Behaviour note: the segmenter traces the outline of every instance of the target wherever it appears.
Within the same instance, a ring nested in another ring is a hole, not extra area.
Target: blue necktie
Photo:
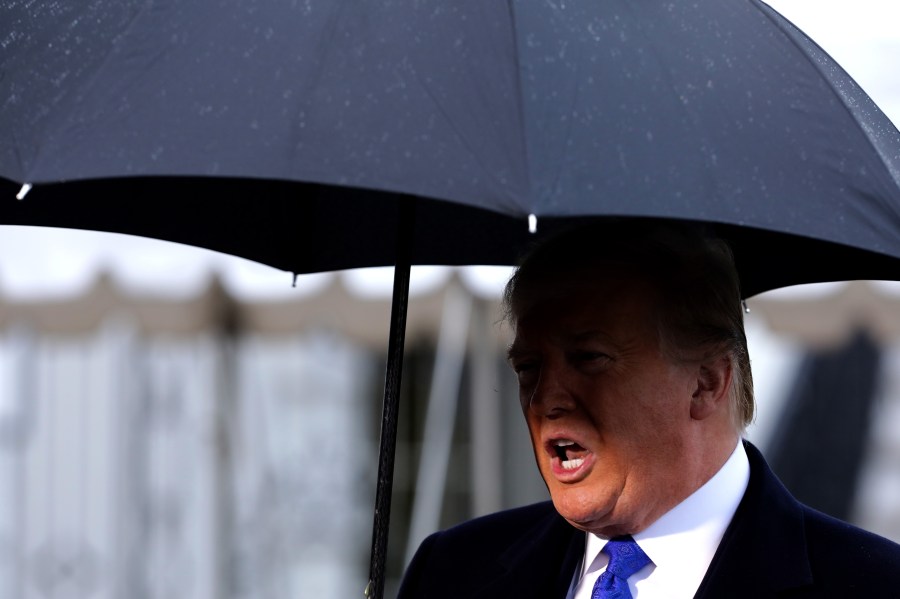
[[[610,539],[601,551],[609,555],[609,562],[606,569],[597,580],[592,591],[591,599],[632,599],[627,579],[652,561],[640,548],[630,535]]]

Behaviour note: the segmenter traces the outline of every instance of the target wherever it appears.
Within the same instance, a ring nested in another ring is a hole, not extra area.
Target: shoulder
[[[543,551],[552,551],[564,546],[575,531],[554,509],[550,501],[500,512],[471,520],[431,535],[422,542],[405,573],[399,597],[422,597],[420,589],[430,588],[429,596],[473,596],[472,589],[481,587],[501,574],[510,563],[519,563],[524,556],[534,556]],[[444,594],[435,594],[434,580],[442,580]]]
[[[778,510],[783,516],[773,518],[781,534],[791,525],[792,520],[802,523],[798,531],[802,536],[814,580],[844,580],[867,579],[885,582],[889,580],[900,584],[900,545],[883,537],[828,515],[797,501],[773,474],[756,449],[748,446],[748,454],[751,464],[751,476],[756,472],[762,488],[752,492],[758,496],[767,497],[757,505],[768,517]]]
[[[771,471],[760,453],[751,445],[745,444],[751,468],[749,484],[739,507],[721,542],[699,596],[716,597],[767,597],[790,591],[790,596],[803,597],[844,596],[884,596],[884,588],[900,588],[900,545],[815,510],[795,499]]]
[[[510,509],[480,517],[467,521],[436,534],[448,540],[500,535],[529,529],[542,522],[551,523],[561,519],[550,501],[529,505]]]
[[[796,500],[777,479],[754,449],[748,449],[748,458],[753,453],[751,460],[751,474],[755,470],[759,477],[762,489],[755,491],[757,496],[766,498],[757,503],[757,508],[776,530],[772,534],[783,539],[795,535],[797,549],[804,547],[808,571],[815,589],[844,589],[855,596],[876,596],[886,585],[900,588],[900,545],[883,537],[823,513]],[[782,562],[792,563],[789,559]]]
[[[460,553],[471,556],[486,553],[495,554],[501,549],[509,545],[525,534],[533,535],[543,528],[549,529],[563,522],[550,501],[511,509],[476,518],[431,535],[423,542],[416,557],[420,554],[439,552],[443,555]]]
[[[845,575],[861,580],[875,580],[882,584],[891,582],[900,588],[900,545],[888,539],[817,511],[803,505],[804,520],[811,564],[815,575],[826,578]]]

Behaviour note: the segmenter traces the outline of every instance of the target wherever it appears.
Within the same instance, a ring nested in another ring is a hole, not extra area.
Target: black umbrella
[[[788,284],[861,278],[900,279],[900,134],[869,98],[817,45],[759,0],[589,0],[444,3],[410,0],[376,2],[223,0],[160,4],[141,0],[95,0],[89,3],[10,1],[0,13],[0,222],[86,228],[142,235],[208,247],[298,273],[396,263],[397,272],[370,586],[380,596],[390,490],[396,404],[409,264],[511,264],[526,243],[586,215],[689,219],[709,223],[733,243],[745,296]]]

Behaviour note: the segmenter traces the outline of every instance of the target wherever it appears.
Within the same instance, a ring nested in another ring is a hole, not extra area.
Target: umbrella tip
[[[372,593],[374,585],[372,580],[370,579],[368,582],[364,591],[364,596],[368,598],[372,595]]]
[[[298,274],[296,273],[291,273],[293,274],[292,287],[295,288],[296,288],[297,284]]]
[[[28,183],[24,183],[19,191],[16,196],[17,200],[23,200],[28,193],[32,188],[32,184]]]
[[[537,216],[533,213],[528,215],[528,225],[529,233],[534,234],[537,230]]]
[[[745,314],[750,314],[750,310],[746,302],[746,300],[743,300],[741,301],[743,310]]]

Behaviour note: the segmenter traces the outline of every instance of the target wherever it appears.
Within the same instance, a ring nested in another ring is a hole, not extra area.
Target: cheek
[[[520,407],[527,420],[528,417],[528,413],[531,402],[532,393],[520,388],[519,397]]]
[[[538,456],[538,452],[540,444],[540,440],[541,436],[540,431],[539,420],[530,415],[527,409],[524,412],[525,420],[526,424],[532,444],[532,446],[536,459]]]
[[[669,424],[674,424],[682,419],[690,416],[691,395],[693,390],[692,381],[686,373],[678,369],[672,368],[646,372],[636,379],[629,389],[628,393],[631,398],[632,408],[631,412],[643,420],[652,422],[659,426]]]
[[[682,398],[660,389],[655,389],[638,396],[632,396],[627,409],[618,411],[613,418],[609,418],[609,426],[605,428],[605,433],[631,455],[664,457],[668,454],[676,453],[682,444],[687,425],[690,421],[690,403]]]

